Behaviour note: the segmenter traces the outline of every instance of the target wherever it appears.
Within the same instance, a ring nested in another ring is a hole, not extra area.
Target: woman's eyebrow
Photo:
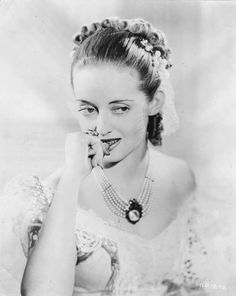
[[[98,107],[94,104],[90,102],[83,99],[76,99],[76,101],[78,101],[84,104],[87,104],[93,106],[96,110],[97,108]]]
[[[115,100],[108,103],[110,104],[121,103],[133,101],[135,100],[124,99],[122,100]]]

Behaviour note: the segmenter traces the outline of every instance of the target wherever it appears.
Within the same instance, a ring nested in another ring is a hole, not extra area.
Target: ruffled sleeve
[[[34,245],[38,235],[40,231],[41,226],[45,218],[51,202],[53,197],[53,192],[46,186],[44,186],[43,181],[37,176],[21,176],[15,178],[6,186],[5,193],[5,202],[9,204],[7,207],[9,210],[15,234],[19,237],[25,256],[28,257]]]
[[[10,181],[8,182],[0,199],[0,231],[1,235],[0,246],[0,295],[20,295],[20,285],[24,270],[27,258],[34,245],[40,231],[40,228],[44,220],[53,195],[49,188],[43,186],[43,182],[40,178],[36,176],[21,175],[15,177]]]

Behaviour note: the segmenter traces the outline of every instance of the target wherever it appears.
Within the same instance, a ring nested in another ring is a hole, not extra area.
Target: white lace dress
[[[207,225],[215,225],[214,219],[210,216],[214,210],[206,210],[206,204],[201,208],[201,204],[197,200],[197,195],[195,191],[183,203],[177,215],[172,221],[159,235],[152,239],[145,239],[129,232],[111,221],[105,221],[93,211],[78,207],[78,211],[75,236],[78,254],[77,264],[82,261],[99,248],[104,248],[111,258],[111,276],[103,291],[88,291],[78,286],[75,280],[74,295],[113,295],[156,296],[173,295],[177,296],[190,295],[236,295],[235,293],[232,256],[229,252],[227,244],[216,247],[218,236],[211,234],[212,230]],[[8,183],[0,202],[1,207],[0,214],[1,247],[0,260],[0,295],[20,296],[20,284],[26,262],[26,259],[38,238],[42,224],[53,199],[54,192],[37,176],[18,176]]]

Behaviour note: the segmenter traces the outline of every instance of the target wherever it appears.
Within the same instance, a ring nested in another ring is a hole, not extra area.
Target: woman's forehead
[[[74,86],[75,94],[76,98],[85,100],[98,97],[99,98],[105,98],[114,100],[125,99],[129,99],[135,97],[140,93],[143,95],[139,88],[139,83],[140,83],[138,74],[136,70],[131,68],[125,67],[120,67],[115,65],[109,64],[101,64],[97,65],[88,65],[82,68],[75,70],[74,75]]]
[[[136,69],[126,66],[121,66],[111,63],[107,63],[102,63],[86,65],[85,67],[75,68],[74,75],[73,74],[75,83],[78,79],[80,80],[95,79],[100,82],[101,81],[102,81],[106,83],[110,81],[121,81],[128,80],[128,82],[133,83],[135,84],[139,82],[139,75]],[[109,78],[109,80],[108,81],[105,79]]]

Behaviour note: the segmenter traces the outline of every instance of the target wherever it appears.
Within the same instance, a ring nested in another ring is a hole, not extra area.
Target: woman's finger
[[[86,132],[86,136],[89,142],[89,145],[93,146],[97,144],[98,143],[100,144],[103,150],[103,155],[110,155],[109,149],[109,145],[107,143],[103,143],[98,137],[92,136],[87,133]]]
[[[92,164],[93,169],[94,167],[98,166],[99,157],[95,154],[92,158],[91,162]]]
[[[100,166],[103,167],[103,159],[106,154],[107,156],[109,152],[108,151],[107,146],[106,144],[101,142],[99,138],[90,135],[86,135],[86,137],[89,149],[88,150],[88,157],[90,158],[92,167]]]
[[[99,143],[94,144],[93,147],[93,148],[96,152],[94,156],[93,157],[93,165],[94,167],[99,165],[103,167],[103,159],[104,155],[102,145],[101,147],[101,143],[97,142]]]
[[[95,155],[96,153],[96,151],[91,147],[89,147],[88,151],[88,155],[89,157]]]

